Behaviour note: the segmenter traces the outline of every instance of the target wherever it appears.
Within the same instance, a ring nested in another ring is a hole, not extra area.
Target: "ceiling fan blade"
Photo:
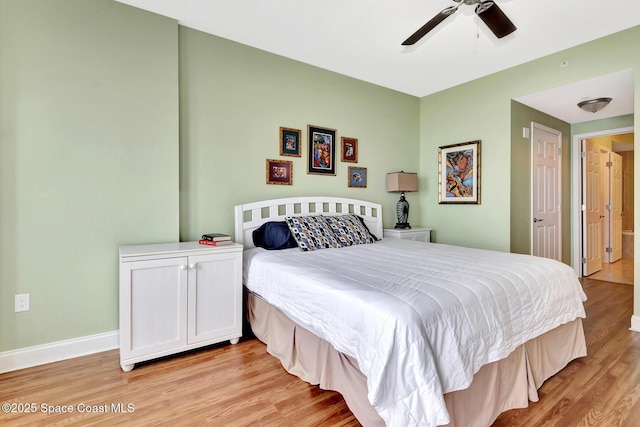
[[[502,38],[516,30],[516,26],[512,22],[497,5],[492,1],[483,1],[476,6],[475,12],[495,35],[498,38]]]
[[[402,43],[402,46],[413,45],[444,20],[455,12],[459,6],[452,6],[443,10],[424,25]]]

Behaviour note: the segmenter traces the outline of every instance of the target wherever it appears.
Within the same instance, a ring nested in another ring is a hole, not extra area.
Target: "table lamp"
[[[396,203],[397,222],[394,227],[397,229],[410,229],[411,227],[408,221],[409,208],[409,204],[405,197],[405,192],[413,192],[418,190],[418,182],[417,173],[399,172],[387,173],[387,192],[401,192],[400,200]]]

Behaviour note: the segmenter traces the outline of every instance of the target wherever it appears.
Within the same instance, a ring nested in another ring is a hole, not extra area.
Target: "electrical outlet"
[[[19,294],[15,295],[15,312],[19,312],[28,311],[30,310],[30,294],[26,293],[28,294]]]

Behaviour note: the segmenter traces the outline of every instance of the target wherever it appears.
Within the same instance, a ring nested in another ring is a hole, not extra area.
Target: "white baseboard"
[[[632,315],[631,320],[631,326],[629,329],[633,331],[640,332],[640,316],[634,315]]]
[[[114,331],[67,340],[52,343],[8,351],[0,353],[0,373],[8,372],[54,362],[91,354],[114,349],[119,347],[119,331]]]

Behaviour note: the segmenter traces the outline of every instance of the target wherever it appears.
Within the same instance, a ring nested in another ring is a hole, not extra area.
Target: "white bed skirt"
[[[451,420],[448,426],[481,427],[490,426],[500,413],[510,409],[527,407],[529,401],[538,401],[538,389],[544,381],[558,372],[574,359],[586,356],[586,346],[581,318],[558,327],[520,346],[505,359],[486,365],[474,375],[473,382],[469,388],[446,394],[445,401]],[[280,360],[285,370],[307,382],[323,389],[336,391],[342,394],[348,407],[363,426],[384,426],[384,422],[368,401],[366,377],[361,373],[354,359],[337,351],[326,341],[317,337],[251,292],[247,292],[247,316],[253,332],[259,340],[267,344],[267,351]]]

